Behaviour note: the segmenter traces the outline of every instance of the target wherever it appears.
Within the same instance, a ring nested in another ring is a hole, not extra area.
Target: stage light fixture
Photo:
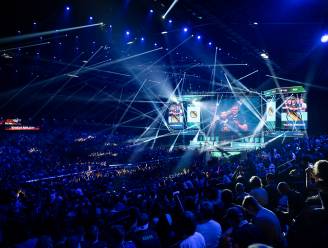
[[[70,7],[68,6],[66,6],[66,10],[69,11],[70,9]]]
[[[258,25],[258,22],[253,22],[253,25]]]
[[[154,13],[153,9],[150,9],[150,13]]]
[[[89,20],[92,21],[93,19],[93,17],[91,16],[89,16]]]
[[[129,36],[130,35],[130,31],[126,31],[126,35]]]
[[[211,46],[212,46],[212,42],[209,42],[208,45]]]
[[[199,36],[198,34],[197,39],[200,40],[201,38],[200,34]]]
[[[144,41],[145,40],[144,37],[140,37],[142,38],[139,40]]]
[[[264,52],[259,55],[264,59],[269,59],[269,57],[267,53]]]
[[[183,31],[186,32],[188,32],[188,28],[186,27],[184,27]]]
[[[33,21],[33,25],[36,25],[38,23],[34,22]]]
[[[168,22],[171,24],[173,22],[171,18]]]
[[[328,34],[324,34],[323,36],[322,34],[321,41],[323,43],[327,43],[328,41]]]
[[[160,33],[162,34],[167,34],[168,32],[167,31],[163,31],[163,32]]]

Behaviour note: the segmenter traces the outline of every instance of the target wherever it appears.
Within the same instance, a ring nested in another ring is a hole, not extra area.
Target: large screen
[[[281,124],[283,129],[293,130],[306,129],[307,127],[308,116],[307,109],[307,104],[305,100],[305,95],[303,94],[296,94],[294,95],[286,96],[283,101],[282,109],[281,114]]]
[[[190,130],[194,129],[203,131],[201,132],[209,136],[216,136],[220,133],[240,134],[244,133],[253,132],[259,123],[261,118],[260,107],[260,98],[256,96],[248,97],[234,97],[236,96],[222,97],[213,99],[210,97],[197,98],[195,95],[195,99],[189,98],[188,100],[178,103],[170,103],[168,118],[170,126],[174,129],[180,129],[182,128]],[[187,114],[183,114],[185,110]]]

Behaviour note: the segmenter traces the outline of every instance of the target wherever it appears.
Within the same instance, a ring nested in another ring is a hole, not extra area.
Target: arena
[[[112,1],[14,1],[6,3],[1,16],[0,53],[0,247],[128,248],[177,247],[185,248],[328,247],[328,142],[326,106],[328,71],[324,61],[328,58],[328,2],[323,0],[232,1],[167,0]]]

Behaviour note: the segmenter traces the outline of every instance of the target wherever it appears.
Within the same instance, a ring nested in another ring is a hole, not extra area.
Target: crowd
[[[118,135],[107,136],[94,133],[78,133],[56,130],[50,133],[38,134],[23,134],[5,135],[0,141],[0,246],[7,247],[190,247],[248,247],[253,244],[263,244],[269,247],[326,247],[328,243],[328,161],[328,136],[313,137],[289,140],[282,143],[280,139],[270,144],[265,148],[228,158],[215,159],[205,162],[204,155],[194,151],[189,157],[176,153],[172,154],[163,148],[145,149],[145,155],[137,154],[140,161],[151,159],[152,163],[138,163],[130,168],[121,167],[110,170],[90,170],[89,166],[102,163],[127,162],[127,156],[131,157],[135,148],[125,143],[131,138]],[[28,182],[28,179],[72,172],[86,171],[67,177],[56,177],[52,179]]]

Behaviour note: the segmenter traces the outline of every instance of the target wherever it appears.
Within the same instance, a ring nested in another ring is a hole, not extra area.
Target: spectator
[[[243,206],[246,210],[252,217],[252,220],[255,226],[257,226],[262,232],[264,240],[266,244],[271,245],[275,247],[279,247],[283,246],[283,242],[280,224],[279,220],[275,214],[271,211],[263,207],[255,198],[251,196],[246,196],[243,202]]]
[[[222,232],[221,225],[213,219],[213,207],[211,203],[207,202],[203,202],[201,205],[200,209],[201,221],[197,226],[196,231],[201,234],[202,234],[205,240],[206,246],[208,248],[215,248],[219,246],[219,241],[221,237]]]
[[[205,248],[206,246],[204,237],[200,233],[196,231],[196,223],[194,215],[192,212],[187,211],[183,213],[183,214],[180,225],[182,228],[184,237],[179,246],[181,248]]]
[[[252,176],[249,181],[251,189],[252,190],[248,193],[252,196],[263,206],[267,206],[269,202],[268,194],[267,192],[263,187],[261,178],[257,176]]]

